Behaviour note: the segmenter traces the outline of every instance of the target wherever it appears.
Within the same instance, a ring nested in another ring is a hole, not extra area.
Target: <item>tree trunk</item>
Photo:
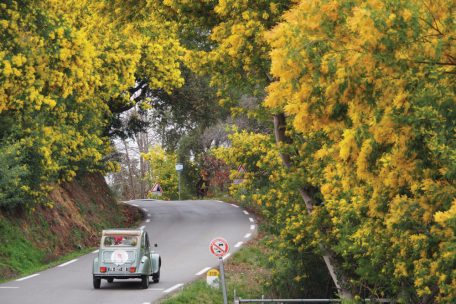
[[[346,299],[352,299],[353,297],[351,292],[346,286],[348,281],[346,280],[341,272],[337,270],[332,253],[321,244],[319,246],[322,253],[324,261],[328,270],[341,298]],[[276,143],[279,147],[284,144],[291,144],[292,142],[291,138],[286,135],[286,118],[284,113],[274,114],[274,130]],[[309,216],[313,210],[313,202],[311,197],[303,187],[299,187],[299,191],[301,196],[304,201]],[[291,156],[287,153],[280,152],[283,163],[286,168],[290,169],[293,167]]]
[[[134,186],[133,174],[131,166],[131,160],[130,162],[129,152],[127,144],[125,140],[121,141],[123,142],[125,150],[126,159],[129,176],[129,180],[131,191],[133,195],[132,199],[136,199],[135,187]]]
[[[147,171],[148,171],[146,167],[147,166],[147,162],[145,162],[143,156],[142,158],[142,153],[147,153],[147,142],[144,137],[147,137],[147,132],[146,134],[142,133],[140,133],[135,136],[135,139],[138,147],[139,155],[140,176],[139,180],[140,190],[140,194],[141,198],[145,198],[146,196],[145,183],[145,176]]]
[[[144,132],[141,132],[134,135],[135,140],[138,148],[139,155],[140,177],[139,182],[140,190],[140,194],[141,198],[146,198],[146,174],[149,170],[148,169],[148,164],[141,155],[148,152],[149,142],[149,135],[146,129]],[[143,116],[145,115],[139,113],[137,107],[134,108],[136,115],[141,116],[141,120],[145,121],[148,118]]]

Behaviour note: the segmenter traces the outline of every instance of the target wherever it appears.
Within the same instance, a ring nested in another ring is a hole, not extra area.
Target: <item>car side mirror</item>
[[[154,247],[158,247],[158,244],[156,243],[155,242]]]

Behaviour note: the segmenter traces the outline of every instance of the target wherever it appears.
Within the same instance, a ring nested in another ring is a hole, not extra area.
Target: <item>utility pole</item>
[[[179,200],[181,200],[181,173],[182,172],[178,171],[178,188],[179,196]]]
[[[181,200],[181,173],[183,170],[183,164],[181,163],[177,163],[175,167],[178,174],[178,190],[179,200]]]

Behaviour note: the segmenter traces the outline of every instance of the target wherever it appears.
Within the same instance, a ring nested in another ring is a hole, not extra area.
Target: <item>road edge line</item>
[[[18,279],[14,280],[18,282],[22,281],[35,277],[41,275],[38,273],[36,274],[31,275]]]
[[[169,293],[179,288],[180,287],[184,286],[184,284],[182,283],[178,283],[180,284],[177,284],[163,291],[163,293]]]
[[[71,260],[67,262],[61,264],[56,267],[63,267],[73,263],[77,261],[79,259],[75,259]]]
[[[225,256],[224,255],[222,259],[224,260],[231,256],[231,253],[227,253]]]
[[[195,276],[199,276],[205,273],[209,270],[211,269],[211,267],[207,267],[203,269],[195,274]]]

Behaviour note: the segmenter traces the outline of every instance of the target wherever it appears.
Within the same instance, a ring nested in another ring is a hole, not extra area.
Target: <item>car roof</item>
[[[103,230],[102,233],[103,236],[110,235],[118,235],[120,234],[125,235],[129,235],[140,236],[143,232],[143,230],[141,229],[125,229],[119,228],[121,229],[111,229]]]

